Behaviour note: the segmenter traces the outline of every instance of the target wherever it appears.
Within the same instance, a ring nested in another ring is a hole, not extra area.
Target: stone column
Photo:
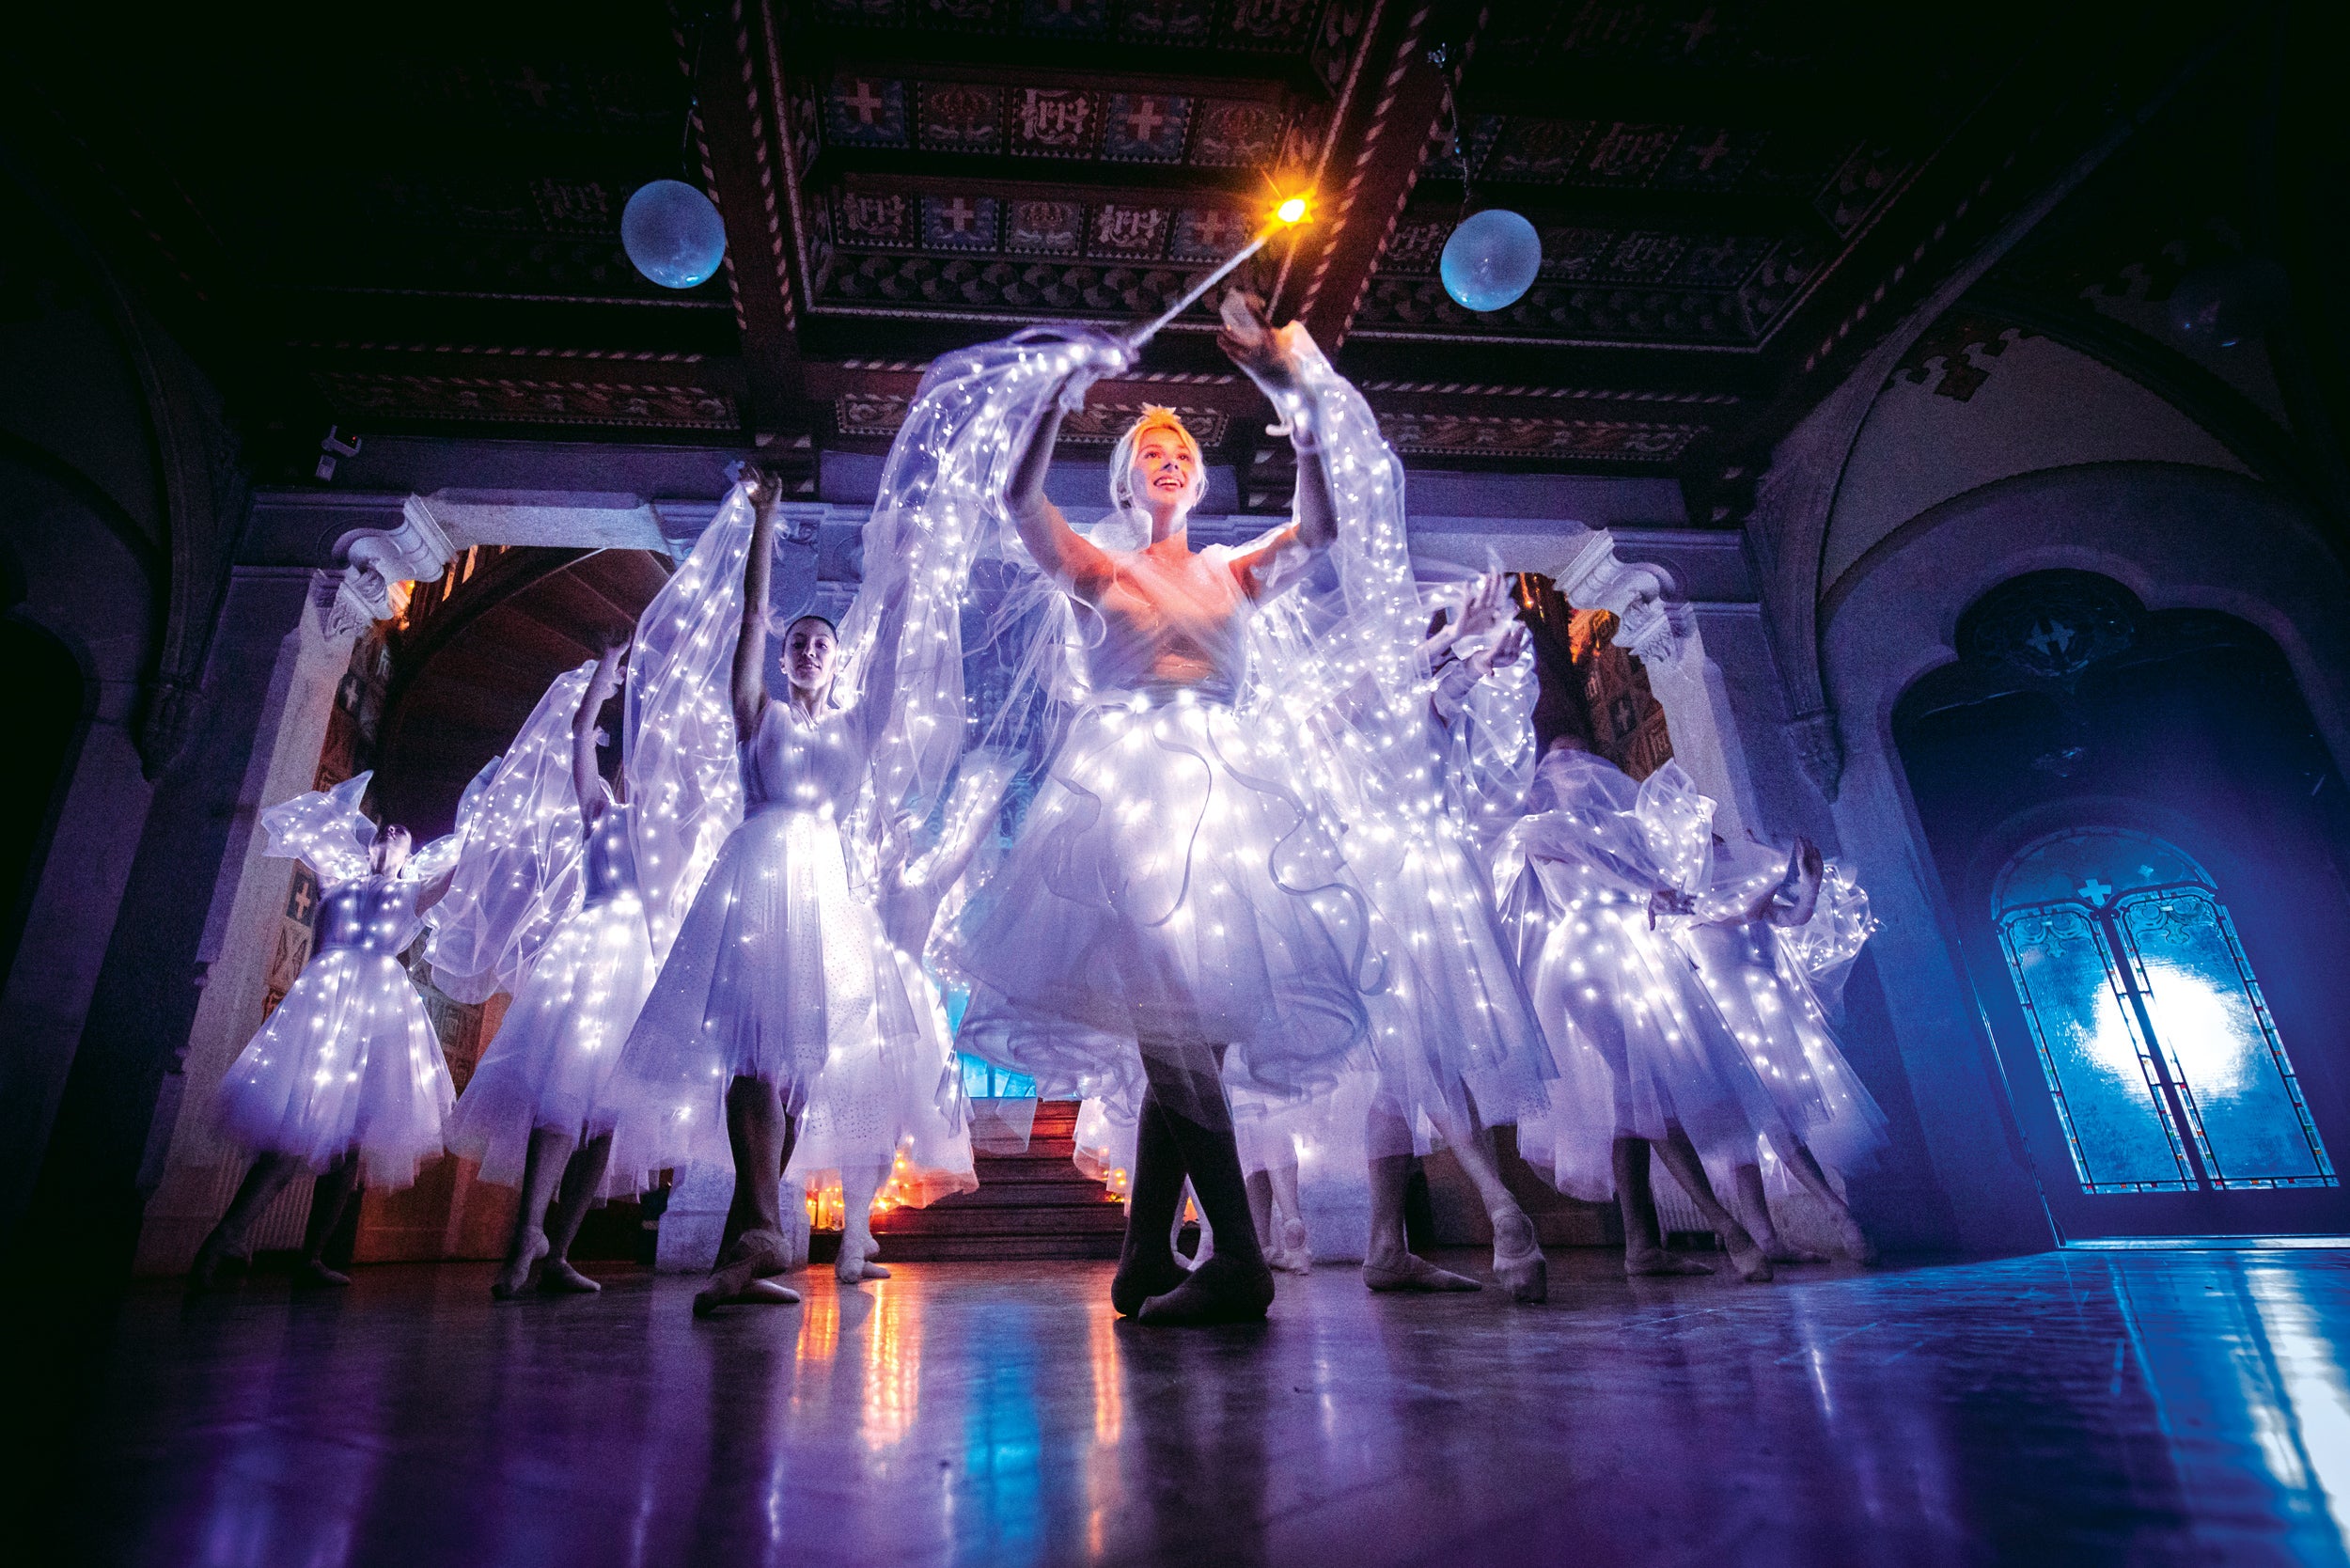
[[[328,630],[337,583],[332,575],[297,569],[240,568],[224,615],[255,616],[266,603],[282,629],[274,637],[253,626],[240,641],[244,668],[216,674],[250,682],[257,694],[248,728],[236,736],[240,760],[223,844],[209,888],[182,892],[203,914],[194,955],[196,992],[192,1021],[175,1044],[160,1087],[138,1184],[149,1197],[134,1259],[138,1273],[183,1272],[202,1236],[224,1210],[243,1166],[242,1152],[220,1142],[211,1125],[210,1098],[230,1062],[260,1023],[271,964],[290,922],[287,901],[294,881],[294,862],[268,857],[258,812],[311,789],[338,684],[348,665],[353,637]],[[299,1240],[311,1184],[294,1183],[255,1233],[260,1247],[288,1246]]]

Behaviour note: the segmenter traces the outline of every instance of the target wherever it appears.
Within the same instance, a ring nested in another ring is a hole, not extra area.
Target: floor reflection
[[[1994,1560],[2345,1562],[2350,1523],[2350,1386],[2341,1341],[2350,1316],[2350,1254],[2072,1254],[1864,1275],[1810,1269],[1763,1290],[1710,1279],[1626,1283],[1597,1259],[1560,1260],[1551,1306],[1371,1297],[1343,1268],[1284,1283],[1273,1324],[1254,1332],[1152,1333],[1117,1323],[1104,1306],[1105,1265],[913,1266],[860,1290],[807,1278],[805,1305],[690,1319],[691,1280],[620,1279],[602,1299],[493,1307],[479,1269],[376,1269],[340,1296],[290,1298],[263,1283],[184,1315],[164,1292],[131,1302],[75,1456],[80,1518],[116,1561],[208,1564],[822,1562],[902,1564],[1474,1560],[1881,1561],[1908,1568]]]

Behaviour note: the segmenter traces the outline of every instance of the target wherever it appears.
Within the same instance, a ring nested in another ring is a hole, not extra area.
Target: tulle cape
[[[573,722],[596,666],[590,662],[556,676],[504,753],[492,762],[486,784],[463,815],[464,847],[446,895],[425,917],[431,932],[426,951],[437,988],[461,1002],[479,1003],[497,992],[518,993],[527,971],[558,926],[581,905],[582,812],[572,765]]]

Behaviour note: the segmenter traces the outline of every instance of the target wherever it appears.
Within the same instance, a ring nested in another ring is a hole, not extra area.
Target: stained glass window
[[[2083,1190],[2094,1194],[2336,1185],[2336,1179],[2288,1057],[2226,908],[2207,872],[2175,847],[2140,834],[2087,828],[2045,838],[2021,852],[2000,875],[1994,912],[2010,971]]]

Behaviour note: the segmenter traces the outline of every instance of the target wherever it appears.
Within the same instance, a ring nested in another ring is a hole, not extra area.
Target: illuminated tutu
[[[1758,1137],[1785,1129],[1784,1121],[1668,931],[1658,929],[1651,915],[1652,894],[1703,875],[1712,808],[1673,763],[1638,787],[1610,762],[1584,752],[1567,750],[1543,759],[1530,803],[1536,808],[1502,839],[1498,870],[1536,1010],[1550,1037],[1559,1074],[1547,1113],[1519,1121],[1519,1151],[1571,1196],[1596,1200],[1611,1196],[1610,1144],[1620,1135],[1659,1140],[1678,1125],[1710,1162],[1751,1160]]]
[[[1783,1119],[1829,1171],[1847,1171],[1864,1162],[1888,1142],[1886,1117],[1838,1046],[1820,986],[1847,967],[1872,929],[1865,895],[1840,868],[1829,866],[1811,920],[1790,932],[1759,919],[1728,924],[1689,923],[1676,934]],[[1716,862],[1711,894],[1700,903],[1700,916],[1720,917],[1746,907],[1780,879],[1786,858],[1753,845]]]
[[[609,806],[583,846],[585,902],[546,939],[460,1101],[447,1133],[449,1150],[479,1163],[482,1180],[508,1186],[521,1186],[532,1131],[544,1126],[585,1139],[592,1114],[654,980],[655,969],[644,902],[635,874],[628,807]]]
[[[836,1048],[853,1055],[898,1041],[924,1049],[871,903],[852,884],[842,828],[864,782],[871,744],[854,709],[827,708],[809,717],[790,704],[771,701],[743,759],[747,814],[724,843],[697,895],[627,1043],[597,1119],[617,1131],[613,1165],[622,1184],[691,1163],[730,1164],[722,1102],[730,1079],[748,1075],[776,1085],[789,1110],[798,1111]]]
[[[299,856],[327,884],[317,918],[318,949],[285,998],[236,1058],[218,1088],[214,1109],[223,1136],[250,1152],[289,1154],[321,1171],[355,1151],[367,1184],[383,1190],[412,1184],[419,1163],[441,1152],[443,1123],[454,1097],[450,1076],[415,985],[398,957],[422,929],[415,903],[454,846],[446,839],[412,856],[400,875],[365,874],[374,828],[357,810],[370,776],[364,774],[335,790],[306,795],[262,814],[274,855]]]
[[[964,1047],[1036,1080],[1043,1097],[1135,1099],[1141,1068],[1132,1042],[1213,1077],[1206,1046],[1227,1044],[1226,1081],[1281,1098],[1331,1083],[1361,1040],[1368,926],[1361,897],[1343,881],[1343,863],[1292,783],[1291,760],[1257,740],[1227,702],[1239,682],[1239,632],[1248,611],[1225,552],[1213,549],[1173,564],[1121,555],[1120,568],[1179,580],[1157,587],[1203,609],[1201,649],[1218,659],[1195,687],[1137,693],[1119,689],[1154,652],[1113,638],[1093,651],[1094,686],[1104,694],[1076,716],[1004,862],[971,901],[947,946],[948,960],[974,993],[962,1026]]]
[[[885,1031],[879,1023],[845,1033],[828,1055],[801,1114],[786,1180],[838,1192],[843,1168],[883,1168],[885,1197],[894,1204],[921,1206],[952,1193],[976,1189],[970,1137],[946,1016],[933,988],[916,959],[884,942],[884,955],[896,989],[877,999],[877,1011],[901,1011],[903,1023]]]

